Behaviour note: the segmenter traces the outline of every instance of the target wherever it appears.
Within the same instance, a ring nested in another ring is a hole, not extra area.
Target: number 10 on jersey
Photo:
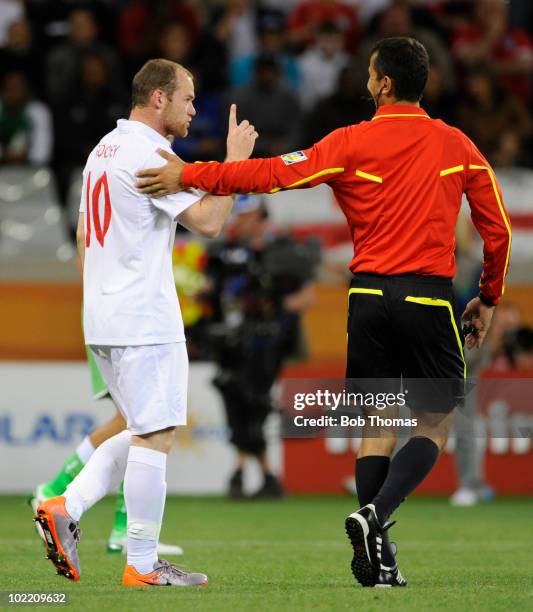
[[[101,247],[104,247],[104,240],[110,225],[112,214],[112,210],[107,175],[105,171],[91,187],[91,172],[88,172],[85,194],[86,200],[86,223],[85,242],[86,248],[90,248],[93,226],[94,228],[94,234]],[[103,219],[103,225],[100,216],[100,200],[102,193],[104,198]]]

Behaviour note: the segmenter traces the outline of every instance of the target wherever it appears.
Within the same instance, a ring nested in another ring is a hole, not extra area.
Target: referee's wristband
[[[478,297],[483,304],[488,307],[493,307],[496,305],[490,299],[485,296],[480,292]]]

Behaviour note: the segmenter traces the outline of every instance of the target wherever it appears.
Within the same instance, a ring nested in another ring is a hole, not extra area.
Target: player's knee
[[[122,414],[117,410],[117,413],[115,414],[114,421],[116,426],[118,430],[122,430],[126,429],[126,422]]]
[[[170,427],[163,430],[153,432],[136,437],[141,440],[140,446],[146,446],[154,450],[168,454],[172,445],[175,433],[176,427]]]

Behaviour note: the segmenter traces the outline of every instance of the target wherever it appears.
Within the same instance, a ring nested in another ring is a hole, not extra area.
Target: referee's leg
[[[382,284],[379,278],[356,275],[351,285],[349,295],[347,368],[346,369],[347,387],[377,387],[374,391],[383,392],[382,386],[399,375],[396,370],[393,353],[389,348],[390,340],[389,325]],[[390,458],[396,445],[396,436],[393,430],[371,426],[365,419],[361,444],[355,464],[355,476],[357,493],[361,507],[368,505],[380,490],[387,476],[390,464]],[[396,568],[395,556],[388,540],[387,532],[383,532],[382,561],[386,568]],[[352,570],[359,581],[354,568],[352,561]],[[358,544],[353,541],[354,549]],[[391,414],[381,416],[396,416]]]
[[[386,480],[373,501],[378,519],[383,524],[403,500],[412,493],[431,471],[446,443],[453,418],[453,409],[461,400],[466,372],[463,353],[464,340],[461,334],[459,316],[455,304],[451,283],[443,279],[426,279],[410,282],[397,281],[391,294],[391,309],[394,314],[395,326],[403,347],[402,374],[406,377],[409,387],[409,401],[413,416],[418,422],[412,430],[412,437],[393,459]]]
[[[364,385],[380,384],[399,376],[394,360],[394,353],[389,349],[390,341],[389,319],[386,308],[382,282],[378,278],[355,275],[349,291],[347,365],[346,370],[347,385],[358,386],[358,381],[364,380]],[[362,507],[370,502],[379,490],[387,474],[389,461],[397,442],[395,432],[373,426],[366,420],[362,432],[362,439],[355,467],[357,492]]]

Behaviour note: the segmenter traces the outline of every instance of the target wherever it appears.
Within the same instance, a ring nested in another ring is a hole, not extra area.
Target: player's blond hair
[[[192,74],[180,64],[164,59],[149,59],[136,74],[133,79],[132,88],[132,108],[147,106],[151,95],[156,89],[160,89],[165,92],[166,96],[170,99],[178,87],[178,80],[177,75],[180,70],[192,78]]]

